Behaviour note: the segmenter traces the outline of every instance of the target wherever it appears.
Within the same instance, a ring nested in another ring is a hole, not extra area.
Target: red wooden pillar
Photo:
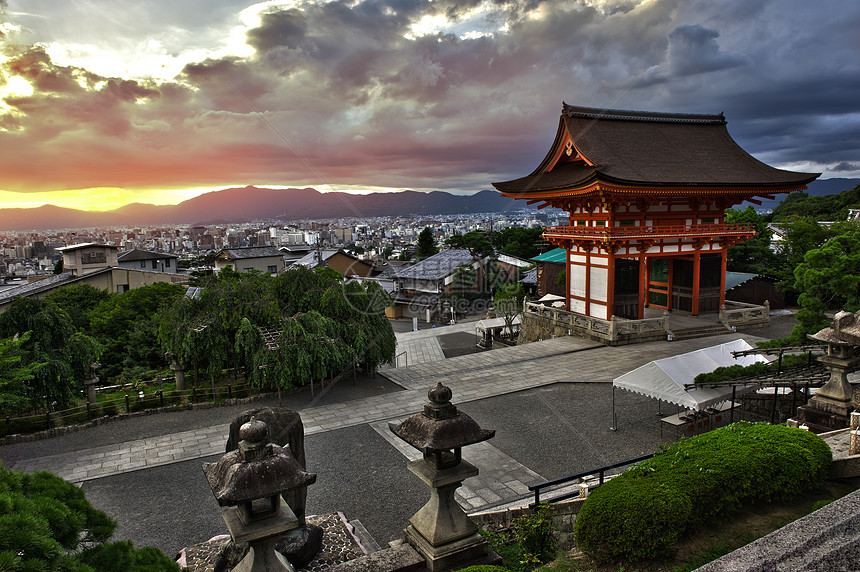
[[[692,305],[691,312],[693,316],[697,316],[699,313],[699,294],[700,286],[701,254],[698,250],[694,253],[693,260],[693,282]]]
[[[639,276],[638,299],[638,319],[644,319],[645,302],[647,294],[647,285],[646,281],[647,271],[647,258],[644,256],[639,256]]]
[[[607,310],[606,316],[609,320],[614,314],[614,300],[615,278],[615,258],[614,253],[607,249]]]
[[[720,285],[720,290],[719,307],[722,307],[725,303],[725,286],[727,266],[727,247],[724,243],[721,253],[721,262]]]
[[[571,298],[571,278],[572,268],[570,260],[571,260],[571,251],[573,247],[571,245],[565,249],[566,251],[566,290],[565,295],[567,307],[566,306],[567,311],[572,311]]]

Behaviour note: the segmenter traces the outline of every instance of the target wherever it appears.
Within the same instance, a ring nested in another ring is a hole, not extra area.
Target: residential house
[[[323,267],[331,269],[344,276],[354,276],[369,277],[375,274],[373,265],[359,259],[346,253],[341,250],[325,250],[318,251],[315,250],[308,253],[293,264],[303,266],[310,268],[318,268]]]
[[[283,254],[276,248],[272,246],[256,246],[254,247],[230,248],[222,249],[215,254],[215,270],[219,271],[229,267],[238,272],[257,271],[275,274],[283,271],[285,266]]]
[[[172,254],[150,251],[139,249],[133,249],[117,256],[118,266],[122,268],[141,270],[150,270],[159,272],[176,273],[178,257]]]
[[[452,249],[443,251],[406,268],[401,269],[392,274],[397,286],[395,301],[399,315],[407,317],[424,317],[428,322],[441,310],[441,298],[451,296],[456,290],[478,292],[483,284],[484,272],[483,260],[473,257],[467,249]]]

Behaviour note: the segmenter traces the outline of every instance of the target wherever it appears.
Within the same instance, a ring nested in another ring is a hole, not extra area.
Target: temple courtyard
[[[466,511],[484,510],[529,498],[527,485],[655,451],[660,444],[678,438],[671,431],[661,430],[660,418],[678,409],[627,391],[616,391],[617,431],[611,430],[612,379],[647,362],[740,338],[753,342],[762,338],[743,332],[673,342],[659,341],[612,348],[584,339],[568,337],[470,354],[474,339],[474,322],[398,334],[398,353],[407,351],[408,365],[387,369],[372,377],[346,378],[322,393],[305,388],[289,395],[242,405],[133,417],[55,438],[0,447],[0,458],[7,467],[25,471],[48,470],[82,486],[93,505],[119,521],[115,539],[131,539],[139,546],[155,545],[171,557],[181,549],[227,532],[221,513],[201,470],[202,462],[215,462],[224,452],[228,423],[240,412],[253,407],[282,405],[299,411],[305,427],[308,470],[318,474],[318,481],[308,489],[307,514],[341,513],[381,545],[400,537],[409,518],[427,499],[427,489],[406,467],[406,462],[419,454],[389,432],[387,422],[401,420],[420,410],[427,399],[427,391],[439,381],[453,389],[452,402],[486,428],[497,430],[495,439],[465,448],[462,456],[480,469],[480,476],[466,481],[457,498]],[[779,337],[783,332],[756,331],[760,335]]]

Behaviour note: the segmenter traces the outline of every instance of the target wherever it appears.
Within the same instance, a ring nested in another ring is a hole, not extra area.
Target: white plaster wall
[[[590,295],[592,300],[606,301],[608,299],[607,284],[608,270],[604,267],[592,267],[590,274]]]
[[[578,296],[585,297],[586,293],[586,276],[585,267],[577,266],[569,266],[570,270],[570,294],[573,296]]]

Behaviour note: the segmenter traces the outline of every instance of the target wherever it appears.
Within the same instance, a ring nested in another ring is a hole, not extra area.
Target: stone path
[[[452,389],[455,405],[561,382],[609,382],[616,377],[649,361],[744,337],[736,334],[669,343],[657,342],[612,348],[584,339],[567,337],[447,359],[442,355],[436,336],[459,331],[473,331],[474,323],[398,334],[398,347],[412,353],[409,366],[389,369],[384,375],[406,390],[347,402],[299,409],[307,435],[368,423],[409,458],[417,453],[388,433],[386,421],[401,419],[421,410],[427,399],[427,390],[440,381]],[[18,461],[11,467],[15,470],[26,471],[48,470],[72,482],[80,483],[89,480],[223,453],[227,425],[215,425],[207,428],[178,432],[152,438],[128,441],[113,445]],[[527,495],[527,485],[541,479],[540,475],[515,461],[488,443],[469,447],[469,460],[480,468],[481,475],[461,489],[460,503],[469,508],[490,506]],[[579,354],[575,367],[571,368],[572,358]]]

